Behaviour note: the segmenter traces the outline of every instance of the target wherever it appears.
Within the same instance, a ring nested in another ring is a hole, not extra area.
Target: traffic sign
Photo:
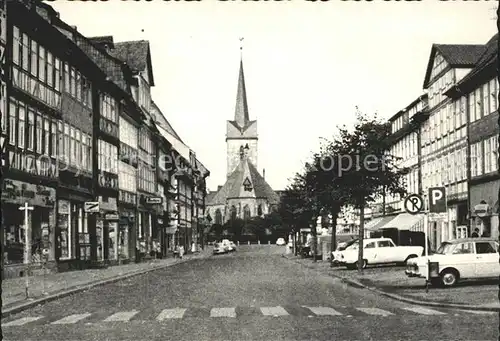
[[[410,214],[417,214],[421,212],[424,208],[424,201],[422,197],[420,195],[416,194],[411,194],[406,197],[406,198],[404,202],[404,206],[406,211]]]
[[[98,213],[100,210],[99,206],[99,202],[85,202],[84,207],[84,211],[87,213]]]
[[[447,212],[447,208],[446,191],[445,187],[431,187],[433,188],[429,188],[429,212],[432,213],[445,213]]]

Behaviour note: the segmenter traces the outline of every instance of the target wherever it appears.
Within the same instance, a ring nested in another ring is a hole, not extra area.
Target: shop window
[[[60,259],[68,259],[72,258],[72,237],[71,218],[72,220],[71,213],[70,201],[60,200],[58,204],[59,211],[58,218],[58,226],[60,231],[60,235],[58,237],[58,242],[60,250]]]

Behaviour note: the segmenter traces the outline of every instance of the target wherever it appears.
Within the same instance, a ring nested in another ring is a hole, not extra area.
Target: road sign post
[[[26,299],[30,298],[29,297],[29,281],[30,259],[31,255],[30,254],[31,249],[30,240],[30,235],[29,237],[30,232],[29,215],[29,211],[35,210],[33,206],[31,206],[26,202],[23,206],[19,207],[19,210],[24,211],[25,217],[25,228],[24,226],[25,234],[24,257],[24,263],[26,268],[25,279],[25,291]]]
[[[406,212],[413,215],[418,214],[424,209],[424,201],[422,197],[420,195],[416,194],[411,194],[406,197],[404,204]]]

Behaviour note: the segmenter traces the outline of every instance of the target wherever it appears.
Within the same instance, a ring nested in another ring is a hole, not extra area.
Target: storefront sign
[[[490,215],[490,206],[487,204],[479,204],[474,207],[474,213],[479,217],[484,217]]]
[[[149,204],[162,204],[163,200],[162,202],[162,197],[146,197],[146,203]]]
[[[113,220],[115,221],[119,220],[119,215],[117,214],[109,213],[105,215],[105,219],[108,220]]]
[[[23,204],[27,201],[29,205],[47,207],[54,207],[56,195],[56,190],[52,188],[9,179],[5,179],[3,182],[3,188],[1,198],[5,203]]]

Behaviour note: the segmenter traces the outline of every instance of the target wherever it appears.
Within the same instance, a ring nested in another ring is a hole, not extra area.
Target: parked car
[[[228,252],[226,247],[221,243],[214,243],[214,247],[213,252],[214,255],[219,254],[223,254]]]
[[[359,239],[353,239],[348,241],[340,243],[339,243],[335,251],[332,251],[332,256],[331,260],[333,264],[337,266],[340,265],[341,255],[342,255],[342,251],[346,250],[350,248],[356,248],[356,251],[359,244]]]
[[[363,260],[362,267],[366,268],[368,264],[372,265],[381,264],[400,263],[405,264],[410,258],[416,258],[423,255],[424,248],[420,246],[396,246],[391,238],[371,238],[363,240]],[[354,243],[354,244],[338,254],[340,258],[339,263],[351,269],[357,267],[358,259],[358,250],[359,244]]]
[[[286,243],[284,239],[285,238],[278,238],[276,242],[276,245],[282,246],[287,244]]]
[[[432,275],[429,279],[432,285],[450,287],[456,285],[460,279],[478,279],[498,277],[500,273],[499,252],[499,244],[494,238],[466,238],[464,239],[455,239],[443,242],[434,254],[409,260],[405,272],[408,277],[416,277],[427,278],[429,262],[437,263]]]

